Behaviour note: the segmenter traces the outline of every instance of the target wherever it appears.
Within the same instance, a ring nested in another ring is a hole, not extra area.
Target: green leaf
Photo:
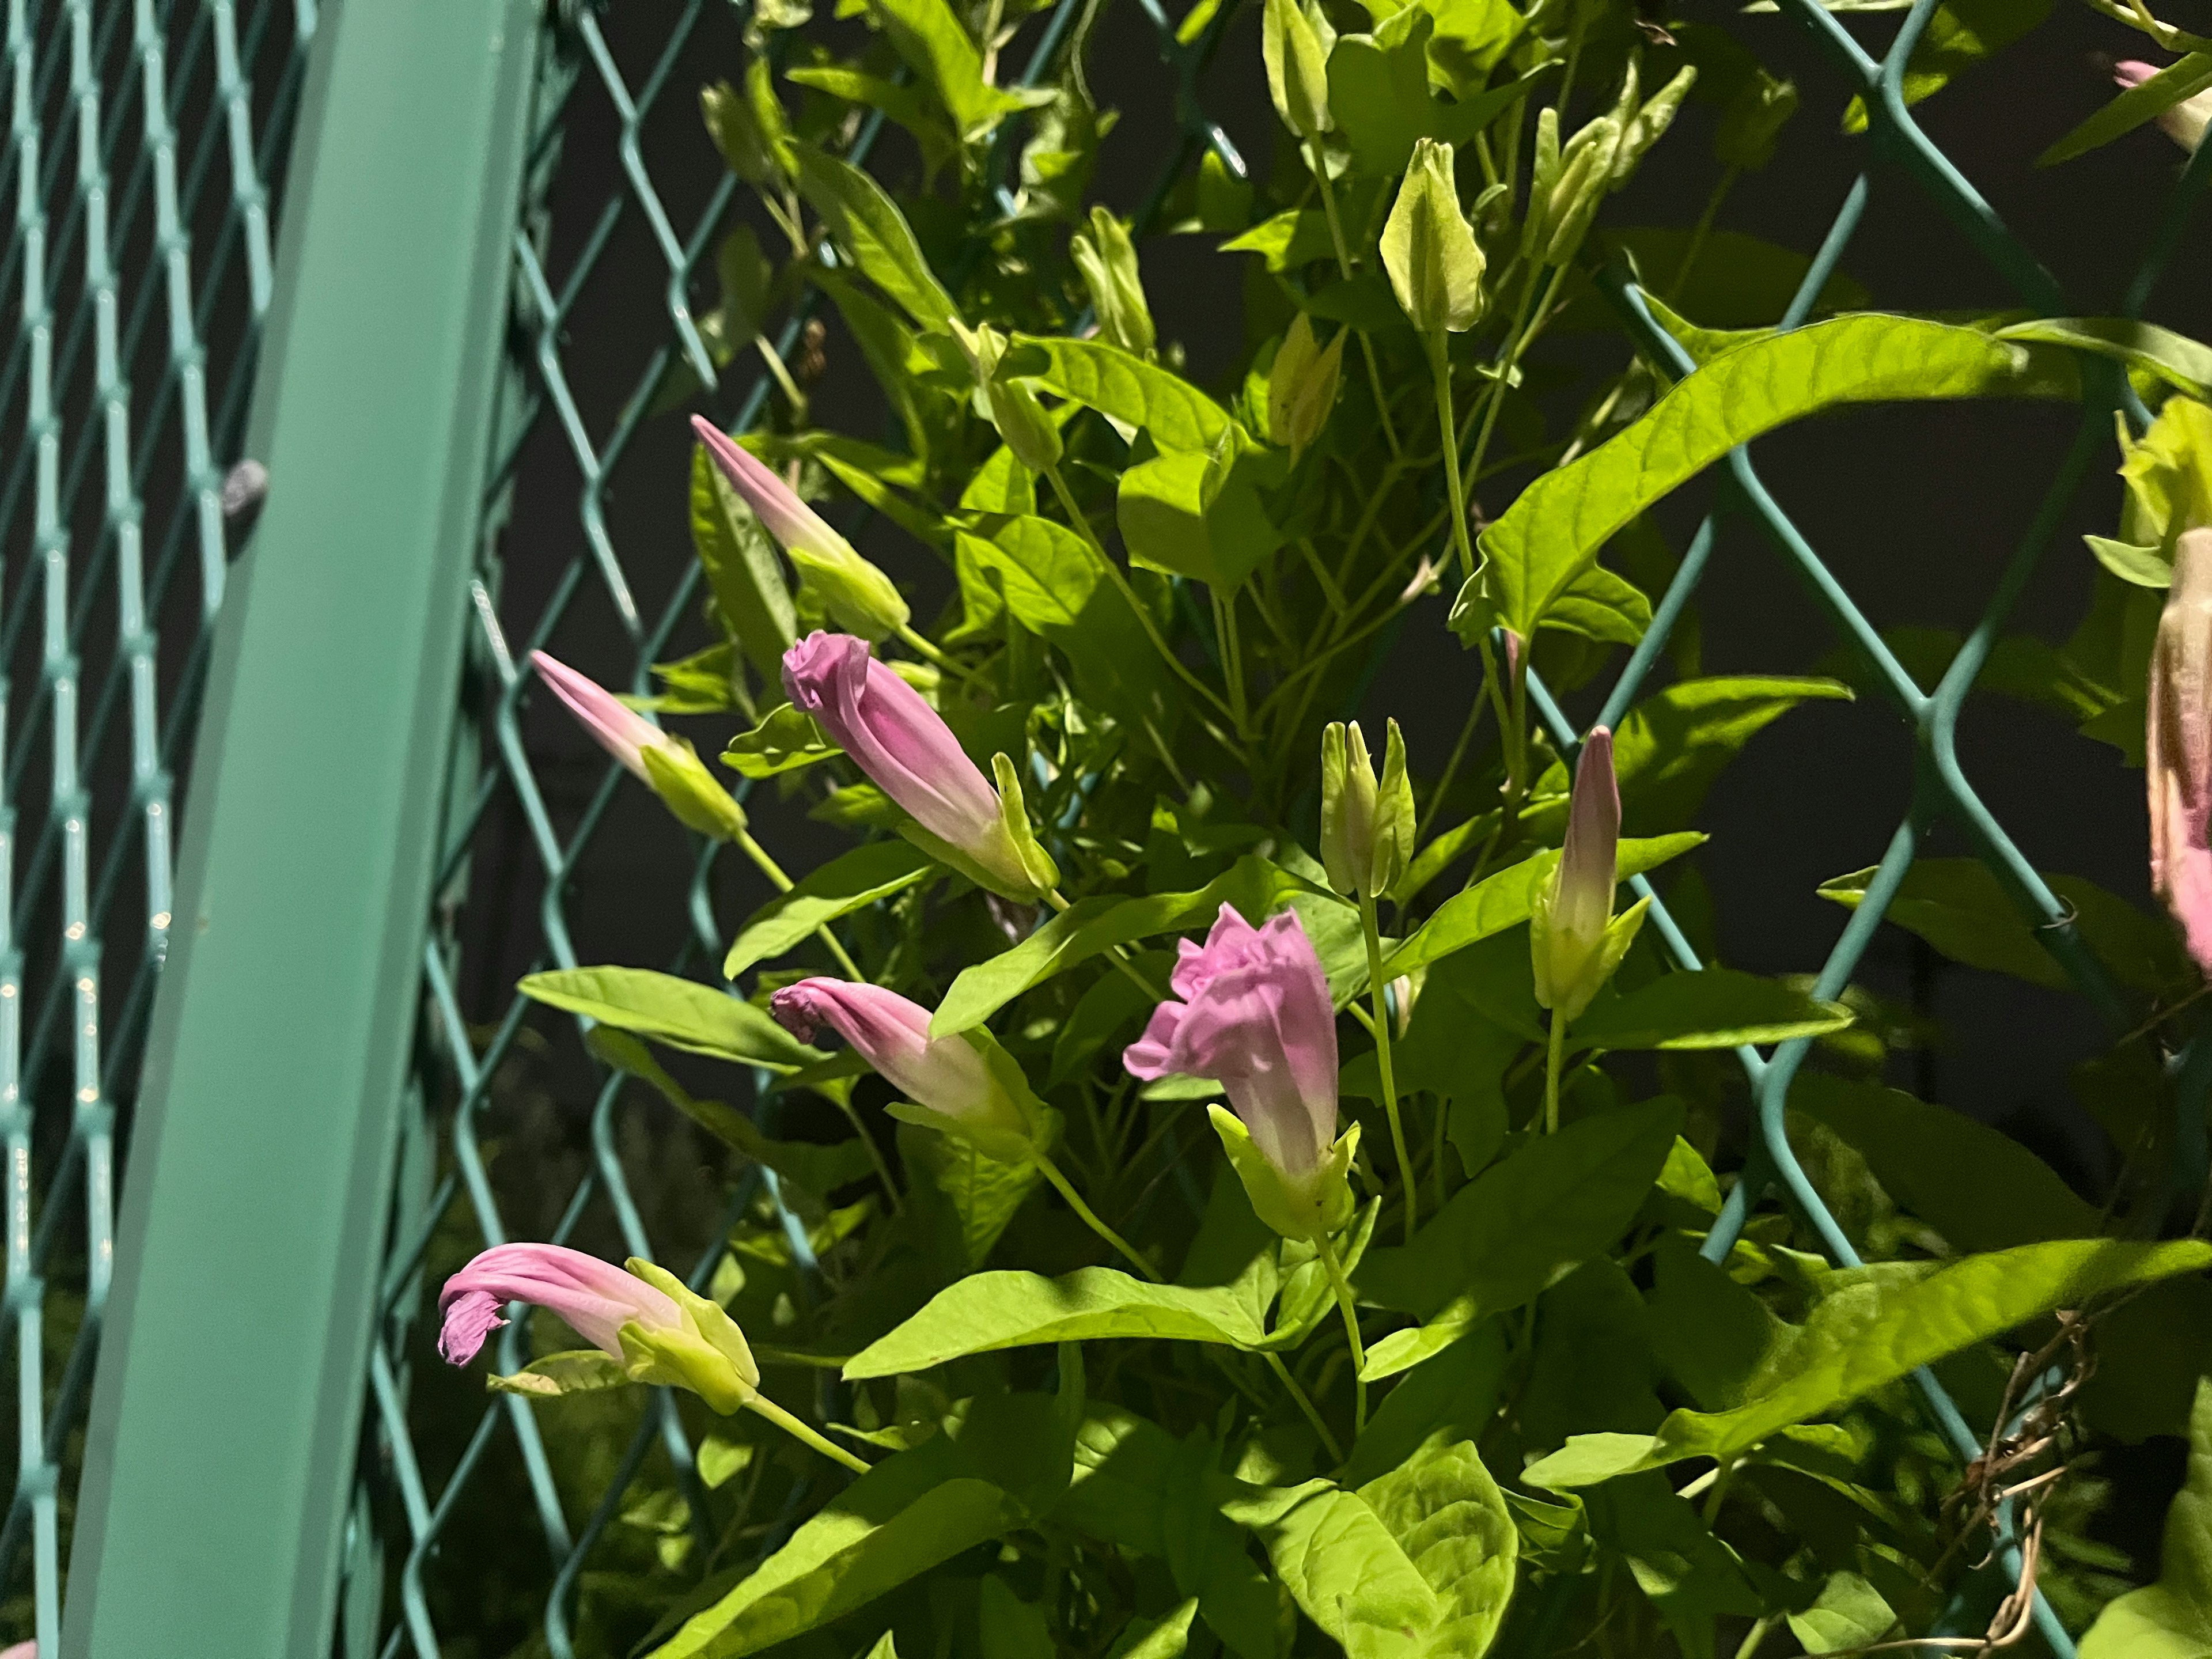
[[[2093,535],[2084,535],[2083,541],[2101,566],[2120,580],[2136,586],[2163,591],[2172,586],[2172,566],[2168,552],[2156,546],[2139,545]]]
[[[1832,679],[1781,676],[1745,676],[1687,679],[1668,685],[1631,709],[1614,734],[1614,763],[1626,822],[1633,830],[1694,818],[1711,784],[1747,743],[1772,722],[1808,700],[1850,700],[1850,688]],[[1564,833],[1569,784],[1568,769],[1556,762],[1537,780],[1524,820],[1533,834],[1548,836]]]
[[[1597,642],[1634,645],[1641,640],[1651,620],[1651,605],[1642,589],[1600,565],[1592,564],[1578,576],[1546,615],[1544,626],[1576,633]]]
[[[908,1194],[915,1226],[933,1242],[946,1279],[980,1269],[1028,1196],[1042,1182],[1042,1173],[1031,1161],[1010,1164],[988,1156],[965,1139],[902,1123],[897,1133],[902,1164],[917,1174]]]
[[[1034,377],[1043,387],[1128,425],[1146,430],[1161,450],[1211,452],[1233,428],[1230,417],[1213,400],[1169,369],[1145,361],[1106,342],[1017,334],[1008,356],[1019,357],[1018,373]]]
[[[1607,1049],[1705,1049],[1773,1042],[1827,1034],[1851,1024],[1854,1016],[1843,1004],[1817,1001],[1784,982],[1717,967],[1699,971],[1674,971],[1626,994],[1601,996],[1571,1028],[1571,1044]]]
[[[855,1356],[843,1369],[848,1381],[919,1371],[966,1355],[1046,1343],[1124,1338],[1200,1341],[1255,1349],[1265,1336],[1241,1300],[1229,1291],[1147,1284],[1115,1269],[1094,1267],[1052,1279],[1024,1272],[999,1271],[975,1274],[939,1292],[914,1316]]]
[[[1909,107],[1940,90],[1960,74],[2025,36],[2049,16],[2053,0],[1943,0],[1909,56],[1902,82],[1903,100]],[[1869,119],[1864,97],[1856,97],[1847,108],[1843,125],[1846,133],[1866,131]]]
[[[2084,1240],[2048,1243],[1964,1258],[1925,1274],[1873,1273],[1858,1283],[1856,1294],[1832,1294],[1818,1305],[1780,1362],[1779,1384],[1735,1410],[1711,1414],[1677,1409],[1655,1435],[1582,1435],[1523,1473],[1528,1483],[1559,1489],[1589,1484],[1698,1455],[1728,1460],[1788,1426],[1821,1417],[1929,1362],[1996,1336],[2056,1309],[2080,1307],[2091,1298],[2212,1267],[2212,1246],[2193,1240],[2154,1244]]]
[[[703,984],[652,970],[607,966],[541,972],[524,978],[516,988],[535,1000],[679,1049],[787,1073],[825,1058],[820,1051],[800,1043],[762,1009]]]
[[[1407,1246],[1371,1250],[1354,1278],[1364,1299],[1415,1314],[1429,1322],[1419,1330],[1395,1333],[1369,1348],[1366,1376],[1370,1382],[1406,1369],[1451,1345],[1483,1317],[1518,1308],[1613,1242],[1632,1220],[1666,1162],[1681,1124],[1680,1103],[1662,1100],[1589,1117],[1525,1146],[1455,1194]]]
[[[1311,1620],[1342,1647],[1348,1659],[1376,1659],[1422,1650],[1408,1648],[1407,1634],[1436,1626],[1444,1610],[1437,1595],[1372,1508],[1359,1496],[1318,1480],[1304,1489],[1280,1513],[1255,1525],[1278,1578]],[[1261,1502],[1291,1495],[1268,1492]]]
[[[2099,1210],[2079,1196],[2036,1154],[1998,1130],[1895,1089],[1825,1075],[1800,1076],[1791,1091],[1790,1105],[1826,1124],[1866,1158],[1875,1180],[1899,1205],[1932,1224],[1952,1245],[1966,1252],[1991,1251],[2047,1240],[2094,1237],[2100,1229]]]
[[[1199,1599],[1193,1595],[1157,1621],[1139,1615],[1132,1617],[1107,1654],[1106,1659],[1181,1659],[1188,1649],[1189,1627],[1199,1608]]]
[[[1427,1443],[1479,1439],[1496,1411],[1508,1354],[1502,1321],[1487,1320],[1438,1353],[1412,1369],[1383,1395],[1338,1476],[1343,1484],[1358,1488],[1405,1463]]]
[[[1811,267],[1808,256],[1740,232],[1716,229],[1705,237],[1687,281],[1674,292],[1668,308],[1716,331],[1762,328],[1776,323],[1784,314]],[[1603,247],[1629,254],[1646,283],[1667,290],[1691,251],[1694,233],[1686,227],[1640,227],[1595,232],[1595,240]],[[1839,272],[1829,277],[1814,304],[1822,313],[1864,307],[1872,297],[1864,286]],[[1595,291],[1574,302],[1555,326],[1618,327],[1610,307]]]
[[[740,1659],[833,1621],[890,1589],[1020,1524],[1022,1508],[1009,1493],[988,1481],[963,1475],[938,1480],[937,1439],[915,1450],[893,1457],[831,1498],[783,1547],[708,1605],[687,1617],[665,1644],[651,1650],[663,1659]]]
[[[2003,973],[2051,988],[2069,988],[2073,982],[1985,864],[1976,859],[1920,860],[1908,870],[1884,919],[1922,938],[1947,957],[1978,969]],[[2076,929],[2091,951],[2127,987],[2155,995],[2187,979],[2190,970],[2172,931],[2162,922],[2081,877],[2048,875],[2045,883],[2075,912]],[[1820,896],[1855,909],[1875,873],[1870,869],[1835,878],[1817,890]]]
[[[1004,93],[985,82],[981,54],[945,0],[868,0],[869,9],[901,58],[936,92],[966,140],[981,138],[1011,110],[1051,100],[1052,93]]]
[[[757,911],[740,931],[723,963],[723,977],[734,981],[747,969],[792,950],[821,927],[902,890],[931,876],[938,867],[929,857],[903,842],[883,842],[856,848],[824,865]]]
[[[2153,374],[2200,401],[2212,401],[2212,347],[2159,325],[2127,318],[2038,319],[1997,330],[1999,338],[2065,346],[2105,356]]]
[[[866,1147],[858,1138],[831,1144],[775,1140],[767,1137],[750,1116],[724,1102],[696,1099],[654,1061],[643,1043],[628,1033],[604,1024],[590,1032],[586,1045],[607,1064],[647,1083],[688,1117],[752,1161],[769,1169],[808,1193],[824,1199],[844,1186],[866,1176],[873,1167]]]
[[[2212,1651],[2212,1376],[2198,1382],[2191,1415],[2189,1457],[2185,1484],[2168,1508],[2163,1535],[2160,1577],[2155,1583],[2121,1596],[2106,1607],[2081,1643],[2081,1659],[2201,1659]]]
[[[1277,273],[1295,270],[1314,261],[1334,258],[1334,242],[1324,210],[1316,208],[1285,210],[1220,246],[1221,252],[1252,252],[1261,255],[1268,271]]]
[[[1051,1090],[1086,1072],[1106,1049],[1116,1034],[1127,1030],[1133,1035],[1139,1021],[1148,1018],[1158,1000],[1125,975],[1117,972],[1103,975],[1085,993],[1061,1025],[1054,1043],[1047,1087]],[[1172,952],[1150,951],[1133,959],[1137,972],[1149,985],[1165,986],[1176,960]]]
[[[1783,1321],[1751,1290],[1735,1281],[1722,1266],[1706,1261],[1685,1235],[1673,1233],[1662,1238],[1654,1253],[1654,1284],[1646,1324],[1656,1358],[1702,1410],[1718,1411],[1741,1405],[1752,1380],[1765,1374],[1800,1333]]]
[[[1431,95],[1428,52],[1434,21],[1422,7],[1409,6],[1397,12],[1372,34],[1340,35],[1328,59],[1328,103],[1359,167],[1377,178],[1403,173],[1417,139],[1425,136],[1455,147],[1470,140],[1557,67],[1555,63],[1540,64],[1527,75],[1458,103]]]
[[[1680,382],[1634,425],[1579,460],[1538,477],[1481,537],[1502,620],[1524,637],[1533,637],[1539,620],[1610,538],[1641,513],[1739,445],[1777,427],[1832,407],[1872,402],[1996,395],[2019,387],[2027,361],[2025,351],[1972,329],[1894,316],[1861,314],[1838,318],[1741,347]]]
[[[1292,894],[1307,890],[1307,884],[1256,855],[1248,855],[1200,890],[1131,898],[1103,894],[1079,901],[1010,950],[963,970],[947,991],[931,1022],[933,1038],[973,1029],[1022,994],[1114,948],[1161,933],[1210,926],[1225,902],[1256,924]]]
[[[694,445],[690,493],[690,521],[695,547],[721,619],[757,672],[771,685],[778,684],[782,654],[797,638],[795,608],[773,542],[700,445]]]
[[[921,150],[925,171],[933,173],[951,161],[959,149],[960,136],[939,112],[940,106],[920,83],[892,80],[842,65],[810,65],[787,70],[786,80],[882,112],[912,135]]]
[[[2125,90],[2038,156],[2036,165],[2042,167],[2070,160],[2099,148],[2160,115],[2212,85],[2212,53],[2191,52],[2162,69],[2147,81]]]
[[[1375,1513],[1438,1599],[1440,1616],[1418,1632],[1414,1644],[1388,1648],[1389,1653],[1435,1656],[1435,1659],[1480,1659],[1495,1640],[1513,1594],[1519,1550],[1519,1535],[1500,1492],[1470,1437],[1434,1442],[1402,1466],[1358,1489],[1358,1496]]]
[[[1896,1613],[1869,1581],[1852,1572],[1830,1573],[1809,1608],[1787,1614],[1787,1623],[1808,1655],[1854,1651],[1878,1642],[1896,1621]]]
[[[798,154],[799,190],[865,275],[908,313],[920,328],[937,333],[949,333],[949,321],[958,315],[952,301],[931,271],[909,226],[889,196],[866,173],[816,148],[803,145]]]
[[[1440,960],[1472,944],[1523,923],[1558,860],[1558,852],[1548,849],[1498,872],[1447,900],[1384,961],[1384,977],[1394,978]],[[1707,837],[1693,831],[1645,839],[1624,839],[1620,844],[1618,870],[1621,881],[1647,872],[1702,844]]]
[[[1021,626],[1042,636],[1069,659],[1080,692],[1097,707],[1136,724],[1149,720],[1164,733],[1171,727],[1176,707],[1169,694],[1168,671],[1146,635],[1143,623],[1095,548],[1079,534],[1057,521],[1034,515],[979,515],[955,539],[964,584],[970,573],[990,587]]]
[[[515,1374],[487,1376],[487,1385],[490,1391],[543,1398],[632,1386],[632,1382],[622,1361],[597,1348],[558,1352],[539,1358]]]
[[[720,757],[722,763],[742,776],[760,779],[838,757],[844,751],[827,741],[811,715],[787,702],[775,708],[755,727],[732,738]]]
[[[1684,1659],[1715,1659],[1714,1627],[1719,1615],[1750,1616],[1763,1611],[1737,1558],[1701,1521],[1694,1506],[1671,1489],[1663,1477],[1652,1474],[1615,1483],[1587,1497],[1589,1526],[1595,1539],[1626,1560],[1637,1585],[1660,1613]]]
[[[1044,1610],[1034,1603],[1024,1602],[1000,1574],[986,1575],[978,1588],[978,1659],[1054,1659],[1055,1650]]]

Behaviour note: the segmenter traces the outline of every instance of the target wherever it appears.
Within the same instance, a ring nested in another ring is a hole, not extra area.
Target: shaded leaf
[[[1626,994],[1601,996],[1571,1028],[1571,1044],[1610,1049],[1702,1049],[1775,1042],[1825,1034],[1846,1028],[1855,1018],[1844,1005],[1815,1000],[1790,985],[1735,970],[1715,968],[1697,971],[1673,971]]]
[[[652,970],[617,967],[593,967],[544,972],[526,976],[516,988],[532,1000],[680,1049],[787,1073],[825,1057],[820,1051],[799,1042],[764,1011],[706,985]]]
[[[813,934],[817,928],[893,895],[932,875],[938,868],[933,860],[904,842],[883,842],[856,848],[824,865],[757,910],[739,932],[723,963],[724,978],[733,981],[754,964],[784,954]]]

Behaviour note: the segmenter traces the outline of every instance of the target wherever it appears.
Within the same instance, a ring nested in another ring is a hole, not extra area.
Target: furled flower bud
[[[836,1030],[878,1073],[923,1111],[897,1115],[963,1136],[1005,1161],[1018,1161],[1039,1137],[1042,1115],[1018,1066],[984,1034],[962,1034],[934,1039],[929,1036],[930,1012],[901,995],[873,985],[816,977],[775,991],[769,1006],[775,1018],[802,1042],[810,1042],[823,1025]]]
[[[1302,138],[1311,138],[1330,131],[1334,124],[1329,109],[1327,68],[1329,43],[1323,40],[1316,12],[1309,12],[1294,0],[1266,0],[1262,15],[1263,58],[1271,97],[1282,120]]]
[[[1530,933],[1535,994],[1540,1005],[1553,1011],[1555,1019],[1571,1022],[1581,1014],[1616,970],[1640,927],[1650,900],[1642,900],[1617,919],[1612,916],[1621,816],[1610,731],[1601,726],[1592,729],[1581,750],[1571,793],[1565,845],[1550,881],[1532,908]]]
[[[2153,648],[2148,679],[2146,748],[2152,885],[2183,930],[2187,948],[2202,969],[2212,975],[2212,528],[2198,527],[2183,532],[2177,544],[2172,580]]]
[[[732,1413],[756,1399],[759,1372],[742,1334],[719,1304],[701,1297],[656,1265],[633,1257],[626,1272],[585,1253],[555,1245],[505,1244],[483,1251],[447,1281],[441,1296],[440,1354],[452,1364],[465,1365],[476,1356],[490,1331],[506,1324],[501,1310],[507,1302],[525,1302],[552,1310],[599,1350],[619,1362],[632,1381],[690,1389],[720,1413]]]
[[[1621,124],[1613,115],[1601,116],[1586,124],[1561,150],[1557,109],[1547,106],[1539,116],[1531,186],[1522,245],[1522,258],[1535,263],[1561,267],[1571,260],[1610,185],[1621,137]]]
[[[1389,720],[1383,779],[1379,787],[1359,724],[1329,723],[1323,732],[1321,843],[1322,860],[1332,888],[1366,900],[1387,892],[1396,882],[1411,857],[1415,834],[1414,809],[1402,737],[1395,720]]]
[[[687,741],[661,730],[588,678],[538,650],[531,658],[541,678],[609,754],[656,792],[676,817],[688,827],[720,840],[732,840],[746,829],[747,820],[741,806],[713,776]]]
[[[879,641],[906,626],[912,613],[896,584],[884,572],[857,553],[847,540],[808,506],[775,471],[701,416],[692,416],[693,429],[719,470],[789,556],[804,582],[818,595],[832,617],[846,630]]]
[[[1056,465],[1063,451],[1059,427],[1042,406],[1026,380],[1000,374],[1000,364],[1007,343],[1006,337],[987,325],[970,331],[955,317],[947,322],[975,376],[979,410],[988,417],[1017,460],[1033,473],[1045,473]]]
[[[2212,89],[2197,94],[2169,107],[2156,118],[2156,125],[2183,149],[2192,153],[2202,141],[2209,125],[2212,125]],[[2159,71],[2155,67],[2139,60],[2124,60],[2112,64],[2112,79],[2125,91],[2152,79]]]
[[[1007,756],[994,757],[995,793],[939,714],[898,674],[871,655],[866,640],[817,631],[793,647],[784,658],[783,682],[793,705],[811,715],[860,768],[913,822],[902,831],[929,854],[1002,896],[1033,902],[1057,887],[1059,872],[1030,830],[1018,775]]]
[[[1267,398],[1268,434],[1274,442],[1290,447],[1294,459],[1319,436],[1332,412],[1339,389],[1343,346],[1346,331],[1340,328],[1326,349],[1318,346],[1309,318],[1302,312],[1294,318],[1271,367]]]
[[[1103,205],[1091,208],[1090,232],[1077,231],[1070,240],[1070,254],[1086,285],[1102,336],[1111,343],[1148,361],[1155,355],[1156,332],[1144,289],[1137,256],[1126,226]]]
[[[1338,1139],[1338,1054],[1334,1009],[1317,956],[1294,912],[1284,911],[1257,929],[1224,903],[1203,946],[1182,940],[1170,984],[1175,996],[1158,1006],[1141,1038],[1124,1050],[1125,1068],[1140,1080],[1179,1074],[1218,1080],[1235,1109],[1235,1115],[1212,1108],[1214,1124],[1260,1218],[1285,1237],[1311,1238],[1344,1224],[1353,1207],[1346,1175],[1357,1141],[1357,1126]]]
[[[1465,331],[1479,321],[1486,307],[1482,281],[1486,262],[1458,203],[1453,149],[1425,137],[1418,141],[1381,239],[1382,256],[1397,300],[1415,329],[1425,335]]]

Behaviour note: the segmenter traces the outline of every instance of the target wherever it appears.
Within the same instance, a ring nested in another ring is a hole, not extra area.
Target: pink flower
[[[2212,125],[2212,91],[2202,92],[2168,108],[2156,118],[2156,125],[2185,150],[2193,152],[2203,137],[2209,124]],[[2156,67],[2139,60],[2124,60],[2112,64],[2112,79],[2125,91],[2152,79],[2159,71]]]
[[[1023,1116],[1004,1086],[993,1076],[983,1054],[962,1035],[934,1039],[929,1036],[930,1012],[902,996],[873,985],[817,976],[777,990],[770,1000],[773,1017],[805,1042],[825,1025],[836,1030],[876,1070],[915,1104],[973,1126],[1023,1132]]]
[[[549,686],[575,718],[612,757],[641,781],[651,782],[642,755],[647,747],[666,750],[674,742],[665,732],[592,680],[542,651],[532,652],[531,659],[543,682]]]
[[[1124,1051],[1125,1067],[1140,1079],[1181,1073],[1220,1081],[1254,1145],[1274,1168],[1292,1182],[1305,1182],[1321,1169],[1334,1141],[1338,1109],[1338,1049],[1334,1009],[1319,960],[1295,913],[1282,911],[1255,929],[1224,902],[1203,947],[1184,939],[1170,983],[1176,998],[1158,1005],[1142,1037]]]
[[[1057,873],[1028,836],[1017,795],[1011,813],[939,715],[894,671],[872,656],[867,641],[854,635],[817,632],[792,647],[783,659],[783,682],[789,696],[926,834],[961,856],[979,880],[1010,896],[1035,899],[1057,882]],[[1001,759],[1001,787],[1017,789],[1010,763]],[[1025,845],[1018,844],[1008,820],[1019,819]]]
[[[2197,528],[2182,534],[2177,544],[2172,585],[2152,652],[2148,694],[2147,757],[2152,884],[2183,929],[2188,951],[2202,969],[2212,974],[2212,529]]]
[[[618,1332],[632,1321],[649,1330],[678,1329],[685,1324],[674,1299],[628,1272],[587,1254],[555,1245],[505,1244],[483,1251],[446,1282],[440,1300],[442,1325],[438,1346],[441,1358],[458,1366],[474,1358],[489,1332],[506,1324],[500,1310],[508,1302],[523,1301],[554,1311],[586,1340],[617,1359],[624,1358]]]
[[[38,1650],[36,1641],[26,1641],[0,1650],[0,1659],[37,1659]]]

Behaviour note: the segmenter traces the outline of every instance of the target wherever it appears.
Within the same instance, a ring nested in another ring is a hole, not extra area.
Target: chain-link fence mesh
[[[55,1652],[76,1476],[113,1250],[114,1200],[150,1006],[171,929],[174,824],[228,558],[249,522],[260,483],[251,468],[235,473],[272,284],[272,220],[318,18],[315,0],[9,0],[6,187],[15,204],[0,277],[14,327],[0,380],[0,670],[7,745],[0,787],[0,1125],[6,1139],[7,1310],[14,1339],[15,1480],[0,1541],[0,1643],[32,1636]]]

